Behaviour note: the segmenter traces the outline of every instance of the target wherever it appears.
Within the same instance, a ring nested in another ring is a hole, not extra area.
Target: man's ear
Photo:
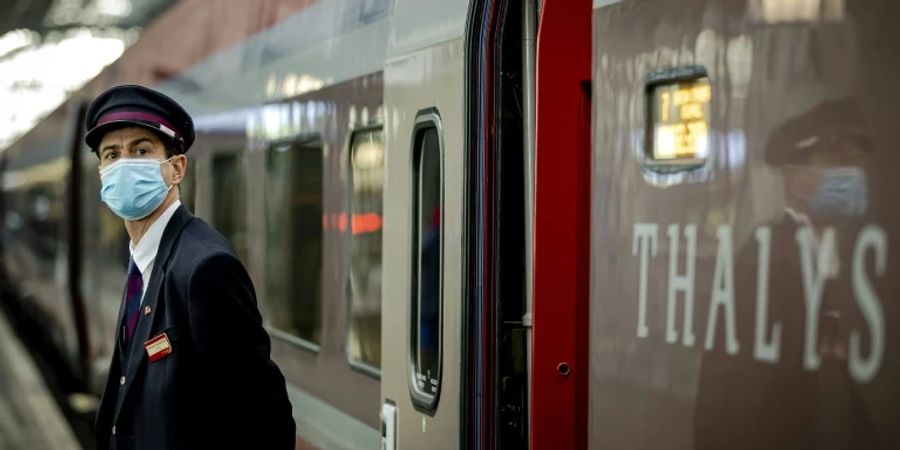
[[[179,185],[186,174],[186,170],[188,162],[187,156],[183,154],[179,154],[174,157],[170,162],[173,169],[171,178],[169,181],[173,184]]]

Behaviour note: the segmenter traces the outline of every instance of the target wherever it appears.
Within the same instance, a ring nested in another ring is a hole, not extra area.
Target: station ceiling
[[[136,40],[145,27],[178,0],[0,0],[0,152],[30,129],[47,113],[59,106],[69,95],[95,76],[105,66],[119,57],[127,46]],[[69,70],[54,70],[64,63]]]
[[[43,36],[55,31],[63,31],[73,28],[88,27],[125,29],[135,27],[142,27],[175,2],[177,0],[1,0],[0,5],[0,36],[10,31],[21,29],[29,29]]]

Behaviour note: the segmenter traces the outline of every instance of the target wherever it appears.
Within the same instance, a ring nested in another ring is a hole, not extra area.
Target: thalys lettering
[[[732,227],[728,225],[719,226],[716,231],[717,246],[705,326],[702,336],[696,335],[694,321],[696,312],[694,303],[697,238],[697,225],[668,224],[665,230],[669,257],[667,274],[651,273],[651,260],[657,256],[660,238],[660,225],[651,223],[636,223],[633,232],[633,254],[638,262],[637,337],[647,339],[652,335],[647,319],[648,293],[648,278],[667,275],[668,280],[665,294],[665,342],[693,348],[699,338],[704,349],[708,351],[716,348],[717,327],[724,327],[724,349],[728,355],[737,355],[742,351],[752,352],[753,358],[762,363],[778,363],[781,357],[783,323],[770,316],[770,264],[774,252],[796,252],[791,257],[799,261],[799,271],[789,271],[788,276],[795,275],[803,293],[803,342],[802,361],[795,362],[810,372],[820,368],[819,332],[824,294],[829,287],[828,281],[839,279],[841,270],[849,270],[850,292],[863,320],[849,332],[846,343],[847,370],[857,383],[867,383],[877,375],[885,352],[885,320],[883,308],[873,281],[886,275],[888,252],[888,235],[879,225],[865,225],[855,236],[848,267],[839,259],[836,230],[830,226],[815,231],[810,225],[796,228],[793,246],[772,247],[772,228],[768,226],[758,227],[754,232],[756,280],[748,288],[736,293]],[[737,301],[753,301],[755,313],[753,324],[753,342],[738,342]],[[677,322],[679,301],[683,309],[681,327]],[[864,349],[863,340],[869,342],[868,349]]]

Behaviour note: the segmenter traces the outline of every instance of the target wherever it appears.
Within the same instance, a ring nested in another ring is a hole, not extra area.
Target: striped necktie
[[[129,259],[128,274],[124,302],[125,311],[124,324],[124,341],[127,346],[130,342],[138,321],[140,304],[143,290],[143,282],[141,273],[132,259]]]

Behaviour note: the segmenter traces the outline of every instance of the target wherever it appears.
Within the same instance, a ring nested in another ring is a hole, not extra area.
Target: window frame
[[[227,238],[230,245],[243,263],[249,259],[249,236],[250,224],[245,211],[250,200],[248,186],[249,181],[248,164],[248,152],[245,147],[233,146],[224,146],[208,152],[204,164],[209,166],[204,168],[209,174],[207,189],[211,193],[216,191],[218,177],[216,171],[217,161],[228,158],[234,158],[236,171],[235,172],[240,179],[241,184],[236,192],[240,192],[243,204],[238,209],[244,212],[236,223],[239,223],[247,237],[242,248],[235,243],[230,235],[225,235],[222,229],[222,225],[217,220],[221,214],[219,199],[220,195],[212,195],[208,197],[209,202],[207,211],[210,224]],[[199,184],[195,193],[193,209],[197,210],[196,206],[199,189]],[[198,165],[195,175],[199,175],[201,169]]]
[[[190,158],[185,155],[187,159],[187,167],[184,175],[177,188],[179,191],[179,199],[191,213],[196,213],[198,200],[199,197],[198,192],[199,168],[197,159]],[[190,194],[190,198],[186,198],[185,194]]]
[[[353,237],[352,226],[348,226],[347,231],[349,238],[347,249],[347,275],[345,287],[346,298],[345,305],[346,309],[344,354],[347,362],[351,368],[377,380],[381,379],[381,369],[361,361],[355,361],[352,357],[349,349],[352,320],[352,309],[353,297],[349,284],[350,266],[352,262],[351,250]],[[352,201],[354,181],[353,172],[354,140],[359,134],[380,131],[384,140],[384,128],[383,123],[352,128],[347,141],[348,175],[347,180],[347,203],[348,221],[352,223],[353,212]],[[382,185],[382,218],[384,206],[384,179]],[[385,243],[382,235],[382,248]],[[385,144],[385,159],[386,157],[387,149]],[[382,305],[381,314],[385,311]],[[384,259],[382,250],[382,264]],[[383,163],[383,167],[387,165]],[[383,298],[379,299],[383,302]]]
[[[445,247],[444,242],[445,216],[444,212],[445,200],[445,150],[441,118],[437,108],[427,108],[417,112],[411,135],[410,167],[413,171],[410,186],[411,213],[410,222],[410,259],[409,284],[410,288],[408,308],[409,317],[408,327],[408,385],[412,404],[417,411],[433,417],[437,411],[443,383],[444,284],[444,263]],[[416,313],[421,302],[419,291],[419,281],[421,274],[419,245],[421,240],[419,225],[421,155],[420,146],[420,133],[432,127],[437,133],[440,180],[440,203],[441,210],[439,226],[441,231],[439,245],[440,251],[439,266],[438,324],[437,386],[433,395],[422,392],[417,385],[417,374],[416,355],[420,347],[417,342],[421,331],[418,326],[413,336],[413,323],[417,320]]]
[[[676,84],[705,80],[715,94],[712,79],[704,66],[690,65],[654,72],[649,75],[644,84],[644,108],[645,128],[643,134],[642,170],[652,172],[667,174],[701,169],[709,164],[711,160],[711,144],[707,144],[707,154],[701,158],[693,158],[657,159],[655,155],[656,138],[655,134],[657,111],[654,99],[656,90],[662,88]],[[710,134],[712,126],[710,122],[712,115],[707,115],[706,120]],[[712,111],[713,103],[711,98],[707,106]]]
[[[268,234],[270,207],[270,202],[267,195],[264,199],[264,209],[266,230],[264,242],[266,249],[264,258],[265,275],[262,281],[262,287],[265,298],[265,303],[264,328],[272,337],[315,355],[322,354],[322,343],[316,343],[298,336],[274,326],[267,317],[272,312],[268,289],[269,265]],[[264,155],[266,193],[268,192],[272,181],[269,175],[269,162],[270,154],[277,148],[287,146],[293,151],[293,147],[311,146],[318,143],[319,150],[325,152],[325,143],[319,133],[308,133],[281,139],[271,140],[263,147]],[[324,308],[325,300],[324,295],[320,300],[319,322],[321,327],[320,334],[320,340],[325,338],[325,331]],[[325,168],[324,152],[322,172],[324,177]],[[325,193],[323,187],[322,200],[324,209],[324,197]],[[320,262],[324,265],[324,250]]]

